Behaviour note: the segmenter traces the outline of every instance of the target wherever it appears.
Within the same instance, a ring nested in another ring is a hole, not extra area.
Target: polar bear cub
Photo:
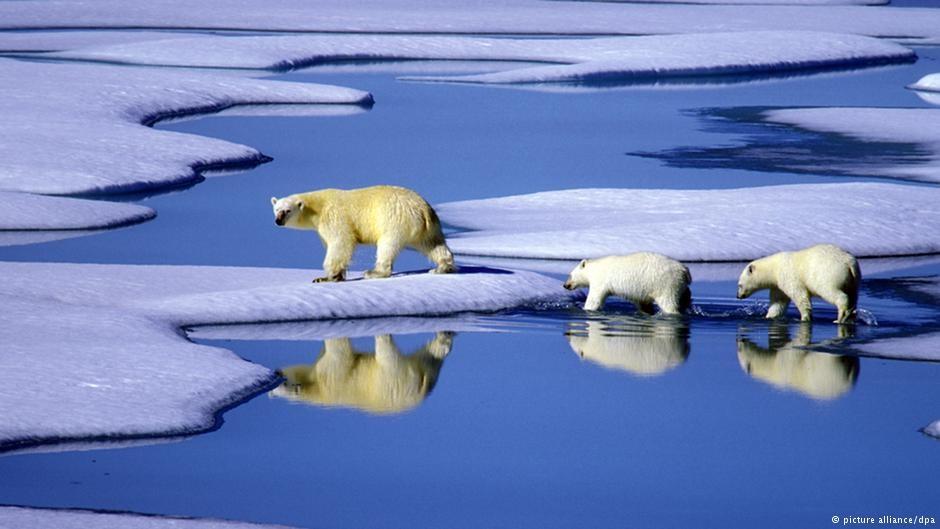
[[[401,187],[384,185],[350,190],[326,189],[292,195],[282,198],[271,197],[276,225],[290,228],[317,231],[327,250],[323,265],[326,275],[313,281],[344,281],[348,265],[358,244],[377,245],[375,268],[364,275],[368,278],[385,278],[391,275],[393,262],[403,248],[410,247],[424,254],[437,265],[433,273],[450,273],[456,271],[452,253],[446,244],[439,219],[432,207],[414,191]]]
[[[691,305],[691,294],[689,286],[692,280],[688,268],[678,261],[657,253],[642,252],[621,256],[610,256],[594,259],[583,259],[572,271],[564,285],[566,289],[572,290],[588,286],[590,290],[583,310],[595,311],[602,308],[607,297],[612,295],[621,297],[635,304],[640,311],[652,314],[654,302],[663,313],[678,314],[687,310]]]
[[[856,319],[858,291],[862,275],[856,258],[839,247],[829,244],[820,244],[799,251],[781,252],[753,261],[742,271],[738,283],[737,298],[742,299],[749,297],[753,292],[765,289],[770,289],[770,306],[765,318],[776,318],[784,315],[791,300],[795,303],[801,315],[801,321],[812,321],[811,297],[818,297],[836,306],[839,313],[834,323],[850,323]]]

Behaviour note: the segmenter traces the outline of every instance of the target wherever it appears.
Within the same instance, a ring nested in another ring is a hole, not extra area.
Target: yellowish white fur
[[[862,276],[856,258],[839,247],[828,244],[821,244],[797,251],[781,252],[753,261],[743,270],[738,282],[738,298],[743,299],[760,290],[770,289],[770,307],[765,318],[776,318],[784,315],[791,300],[795,303],[801,315],[801,321],[810,321],[812,317],[811,297],[818,297],[836,306],[838,313],[835,323],[850,323],[856,318],[858,291]]]
[[[385,414],[401,412],[418,406],[434,387],[444,359],[451,350],[453,333],[440,332],[414,354],[406,356],[401,353],[390,335],[375,336],[375,354],[356,351],[348,338],[327,339],[315,364],[285,367],[279,371],[287,380],[271,393],[276,396],[326,406],[353,407],[367,412]]]
[[[409,247],[421,252],[437,265],[433,271],[437,273],[450,273],[456,270],[452,253],[446,244],[439,220],[432,207],[414,191],[396,186],[374,186],[353,190],[326,189],[271,199],[276,224],[290,228],[317,231],[327,251],[323,266],[326,276],[315,281],[340,281],[345,279],[346,272],[356,246],[362,244],[377,245],[375,268],[365,274],[369,278],[391,276],[393,262],[403,248]]]
[[[692,280],[688,268],[681,263],[663,255],[649,252],[641,252],[622,256],[610,256],[594,259],[584,259],[574,268],[565,284],[565,288],[572,289],[589,287],[589,293],[583,309],[593,311],[600,310],[608,296],[618,296],[635,304],[640,311],[652,314],[654,302],[665,313],[678,314],[689,308],[691,301],[689,286]]]

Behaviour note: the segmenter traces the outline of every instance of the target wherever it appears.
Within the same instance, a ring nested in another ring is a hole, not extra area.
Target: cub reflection
[[[860,367],[858,358],[854,356],[830,354],[811,350],[813,346],[823,345],[812,343],[812,326],[807,322],[800,324],[796,336],[791,339],[789,326],[783,322],[771,324],[768,334],[768,349],[757,345],[748,338],[747,331],[740,328],[737,343],[737,353],[741,368],[752,377],[780,388],[794,390],[814,399],[825,400],[839,398],[852,389],[856,382]],[[835,343],[851,336],[851,332],[841,331]]]
[[[570,324],[569,329],[565,334],[573,351],[585,359],[609,369],[622,370],[640,376],[658,376],[684,363],[690,353],[688,324],[678,319],[640,318],[625,317],[591,321],[584,324]]]
[[[349,338],[325,339],[319,358],[313,364],[285,367],[277,372],[287,379],[282,385],[271,391],[271,395],[309,404],[332,407],[350,407],[377,414],[395,414],[414,408],[419,405],[434,387],[444,359],[451,350],[454,332],[438,332],[435,337],[411,355],[403,356],[390,335],[375,336],[375,353],[355,350]]]

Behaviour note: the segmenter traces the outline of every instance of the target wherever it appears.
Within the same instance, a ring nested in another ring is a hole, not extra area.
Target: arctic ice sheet
[[[605,2],[549,2],[537,0],[478,0],[466,2],[415,0],[370,0],[359,2],[320,2],[313,6],[305,0],[283,0],[240,4],[237,9],[222,0],[212,0],[196,4],[179,0],[129,3],[119,0],[107,0],[91,3],[27,1],[0,2],[0,28],[168,28],[342,32],[411,33],[606,35],[671,34],[697,32],[764,30],[820,30],[898,38],[928,38],[940,35],[940,10],[924,8],[905,8],[861,6],[781,5],[653,5],[642,3],[625,4]]]
[[[374,35],[266,36],[167,39],[52,53],[49,57],[155,65],[270,69],[281,70],[332,62],[418,59],[431,60],[440,59],[560,63],[466,76],[420,77],[415,79],[445,80],[480,83],[532,83],[623,78],[763,73],[879,64],[914,60],[914,52],[897,44],[862,36],[800,31],[759,31],[749,32],[583,39],[502,39],[462,37]]]
[[[940,440],[940,420],[939,420],[932,423],[925,427],[922,431],[926,434],[936,438]]]
[[[183,518],[136,514],[123,512],[116,513],[71,509],[47,509],[11,506],[2,506],[0,510],[0,527],[12,529],[46,529],[50,528],[65,529],[203,529],[288,529],[284,526],[262,525],[215,519]]]
[[[443,315],[472,311],[495,311],[526,304],[568,298],[559,281],[533,273],[467,268],[457,275],[403,274],[385,280],[354,280],[338,284],[311,284],[318,271],[245,268],[0,263],[0,319],[9,325],[0,326],[0,402],[0,449],[16,449],[35,444],[187,434],[213,427],[218,410],[267,385],[275,376],[269,369],[244,361],[227,350],[187,342],[179,328],[190,325],[373,317]]]
[[[919,163],[891,165],[875,165],[868,169],[863,163],[846,169],[856,174],[871,176],[886,176],[932,182],[940,182],[940,109],[926,108],[829,107],[815,108],[792,108],[767,110],[763,114],[763,119],[768,122],[789,125],[812,131],[839,134],[861,141],[914,144],[921,150]],[[933,86],[934,81],[929,81],[926,86]]]
[[[825,242],[836,244],[859,257],[905,256],[940,252],[940,243],[935,236],[940,227],[940,189],[880,183],[847,183],[843,184],[809,184],[718,190],[585,189],[546,192],[499,198],[446,203],[435,206],[444,223],[464,231],[451,236],[448,243],[457,254],[480,256],[568,260],[653,250],[685,261],[745,261],[783,250],[790,250]]]

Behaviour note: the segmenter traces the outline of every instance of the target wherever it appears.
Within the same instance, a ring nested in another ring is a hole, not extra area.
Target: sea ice
[[[217,74],[98,65],[69,65],[0,59],[0,77],[17,81],[0,85],[0,112],[4,117],[4,140],[0,145],[0,190],[52,195],[101,194],[153,190],[197,181],[199,169],[240,164],[253,164],[266,160],[261,153],[250,147],[210,138],[153,129],[144,125],[164,117],[220,110],[242,104],[324,104],[341,106],[371,104],[371,97],[367,92],[332,86],[247,79]],[[3,194],[0,198],[0,229],[67,229],[92,228],[137,222],[153,214],[149,209],[138,206],[34,196]],[[33,211],[57,210],[57,221],[42,215],[20,215],[27,203]]]
[[[878,164],[859,164],[844,168],[854,174],[870,176],[886,176],[930,182],[940,182],[940,109],[922,108],[833,107],[795,108],[771,109],[762,113],[762,118],[767,122],[788,125],[812,131],[839,134],[861,141],[881,142],[916,145],[920,150],[918,163]]]
[[[12,506],[0,506],[0,527],[7,529],[47,529],[51,528],[62,529],[112,529],[116,528],[127,529],[289,529],[285,526],[263,525],[216,519],[185,518],[137,514],[124,512],[108,512],[74,509],[48,509]]]
[[[763,30],[800,30],[831,31],[892,38],[932,39],[940,35],[940,9],[833,5],[709,5],[590,2],[549,2],[537,0],[479,0],[460,2],[441,0],[366,0],[354,2],[319,2],[312,4],[305,0],[279,0],[240,3],[237,9],[223,0],[206,0],[197,5],[183,0],[166,0],[130,3],[122,0],[103,0],[90,3],[27,1],[0,2],[0,27],[8,29],[101,28],[249,30],[372,33],[534,34],[543,35],[626,35]],[[780,0],[779,4],[802,0]]]
[[[267,386],[275,377],[269,369],[242,360],[227,350],[188,342],[180,328],[199,325],[404,316],[450,315],[461,312],[492,311],[569,297],[558,280],[528,272],[465,268],[461,273],[448,275],[413,273],[382,280],[353,280],[337,284],[311,284],[316,271],[276,269],[166,266],[91,265],[39,263],[0,263],[0,320],[11,323],[0,327],[0,343],[4,344],[0,370],[0,451],[53,442],[97,441],[189,434],[215,426],[217,411]]]
[[[22,193],[0,191],[0,230],[80,230],[108,228],[141,222],[155,217],[155,212],[147,207],[131,204],[62,197],[51,197]]]
[[[177,38],[81,49],[50,54],[46,57],[154,65],[269,69],[282,70],[339,61],[414,60],[469,60],[559,63],[465,76],[417,77],[413,79],[483,83],[536,83],[614,79],[654,78],[700,75],[774,73],[807,69],[838,68],[911,61],[916,57],[912,51],[899,45],[867,37],[842,34],[798,31],[758,31],[658,36],[581,39],[502,39],[463,37],[372,35],[269,36]]]
[[[922,429],[923,433],[930,436],[940,439],[940,419],[930,424]]]
[[[819,242],[834,243],[861,257],[918,255],[940,252],[940,243],[934,235],[940,228],[940,189],[881,183],[842,183],[838,184],[807,184],[714,190],[580,189],[441,204],[435,207],[445,224],[465,230],[451,235],[448,242],[455,253],[474,256],[572,260],[641,251],[656,251],[684,261],[746,261],[777,251],[800,248]]]

